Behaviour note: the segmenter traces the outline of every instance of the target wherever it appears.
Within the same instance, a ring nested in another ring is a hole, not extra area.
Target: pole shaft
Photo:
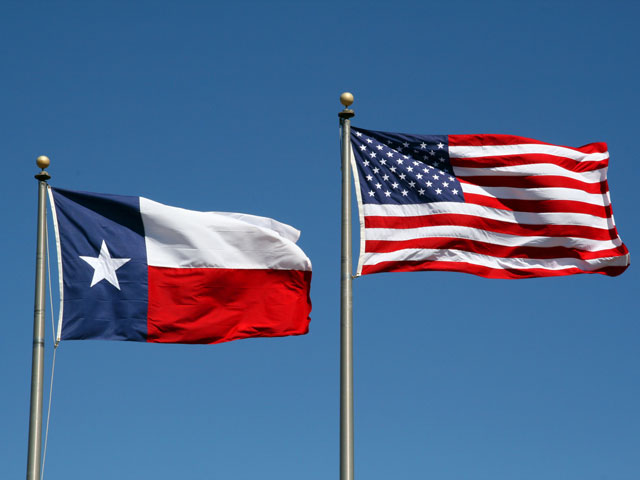
[[[40,480],[43,395],[44,358],[44,346],[45,324],[44,316],[45,300],[45,273],[46,253],[45,249],[46,239],[46,191],[47,185],[45,181],[39,180],[37,231],[36,271],[35,290],[32,365],[30,411],[27,469],[27,480]]]
[[[341,111],[342,139],[341,151],[342,161],[342,222],[341,245],[341,361],[340,371],[341,375],[340,394],[340,480],[354,480],[354,416],[353,393],[353,333],[352,310],[352,246],[351,223],[351,182],[350,157],[350,118]]]

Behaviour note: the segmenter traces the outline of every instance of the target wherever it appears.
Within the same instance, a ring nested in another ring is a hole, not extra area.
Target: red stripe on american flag
[[[525,137],[501,134],[474,134],[472,135],[448,135],[449,146],[485,146],[508,145],[535,144],[541,145],[560,146]],[[565,147],[585,153],[602,153],[607,152],[607,144],[604,142],[596,142],[579,147]]]
[[[582,202],[567,200],[539,200],[499,199],[476,194],[465,193],[464,197],[466,202],[478,205],[506,210],[524,212],[534,212],[538,213],[543,212],[565,212],[589,214],[603,218],[610,218],[612,214],[610,205],[604,206],[590,204]]]
[[[537,164],[553,164],[574,172],[585,172],[600,169],[608,165],[608,160],[588,161],[579,161],[567,158],[544,154],[524,154],[522,155],[511,155],[502,157],[496,156],[492,156],[472,158],[451,158],[451,163],[453,167],[481,168],[489,168],[515,166]]]
[[[560,270],[534,269],[528,269],[524,270],[516,269],[497,269],[469,263],[438,261],[426,261],[408,262],[382,262],[375,265],[365,265],[362,270],[362,274],[389,272],[432,271],[448,271],[473,274],[487,278],[504,279],[519,279],[540,277],[563,276],[585,273],[590,274],[602,274],[610,276],[617,276],[624,272],[627,266],[610,266],[604,267],[598,270],[589,271],[574,267]]]
[[[508,222],[469,215],[459,214],[436,214],[431,215],[408,217],[397,217],[369,216],[365,217],[365,228],[407,229],[445,225],[457,225],[500,233],[522,236],[575,237],[596,240],[612,240],[617,238],[618,234],[615,228],[607,230],[595,227],[576,225],[526,224]]]
[[[607,181],[592,183],[585,182],[571,178],[559,176],[545,175],[515,176],[510,176],[460,176],[458,178],[472,184],[487,187],[504,187],[527,188],[570,188],[583,191],[587,193],[600,194],[605,194],[609,191]]]
[[[542,247],[524,246],[512,247],[474,240],[450,237],[430,237],[399,241],[369,240],[365,242],[365,252],[374,252],[378,253],[393,252],[405,249],[452,249],[503,258],[522,258],[539,259],[572,258],[587,260],[625,255],[628,251],[624,245],[604,250],[594,251],[582,251],[565,247]]]

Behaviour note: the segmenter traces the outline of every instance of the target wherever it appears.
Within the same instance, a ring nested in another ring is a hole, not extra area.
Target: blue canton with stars
[[[450,161],[447,135],[411,135],[372,131],[351,126],[351,140],[358,173],[362,202],[366,204],[416,204],[436,202],[465,202],[461,186],[454,174]]]

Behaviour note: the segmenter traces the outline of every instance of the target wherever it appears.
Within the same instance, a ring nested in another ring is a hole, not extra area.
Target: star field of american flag
[[[464,202],[463,192],[459,182],[454,175],[450,160],[446,135],[410,135],[371,131],[351,126],[351,138],[358,174],[362,202],[366,204],[409,204],[439,202]]]

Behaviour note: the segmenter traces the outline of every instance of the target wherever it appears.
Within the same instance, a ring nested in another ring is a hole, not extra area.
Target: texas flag
[[[193,211],[166,205],[141,197],[89,193],[49,188],[57,242],[61,291],[60,316],[57,339],[100,339],[171,343],[216,343],[251,337],[268,337],[306,334],[309,326],[311,267],[310,260],[296,244],[300,231],[269,218],[233,213]]]

